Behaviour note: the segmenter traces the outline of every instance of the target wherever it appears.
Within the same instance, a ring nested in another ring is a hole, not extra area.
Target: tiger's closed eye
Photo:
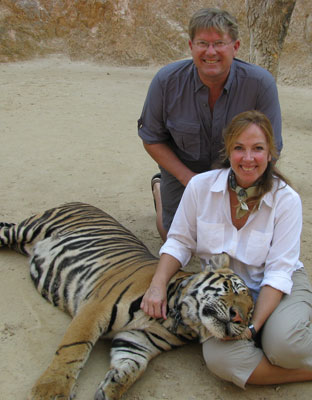
[[[205,306],[202,311],[202,313],[204,316],[215,315],[216,313],[216,311],[210,307],[209,306]]]

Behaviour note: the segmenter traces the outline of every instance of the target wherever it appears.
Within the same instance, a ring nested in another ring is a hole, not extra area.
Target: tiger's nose
[[[230,318],[231,322],[236,322],[240,323],[244,321],[243,320],[240,314],[235,308],[231,307],[230,310]]]

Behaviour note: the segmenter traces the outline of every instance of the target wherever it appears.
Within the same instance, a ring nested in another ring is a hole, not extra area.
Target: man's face
[[[212,84],[224,84],[228,76],[233,59],[236,55],[240,45],[239,40],[233,41],[228,33],[220,33],[214,29],[202,30],[197,32],[193,41],[189,40],[189,44],[194,62],[198,70],[201,81],[208,86]]]

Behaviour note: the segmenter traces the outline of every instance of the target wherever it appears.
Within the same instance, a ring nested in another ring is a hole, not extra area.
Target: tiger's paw
[[[107,391],[105,390],[104,392],[104,389],[101,385],[97,390],[94,397],[94,400],[117,400],[122,396],[117,393],[112,392],[110,396],[108,393],[104,393]]]
[[[32,389],[27,399],[28,400],[72,400],[75,396],[72,390],[74,384],[73,379],[67,378],[63,376],[54,377],[42,376],[37,382]]]
[[[94,400],[108,400],[104,392],[100,387],[96,392],[94,398]]]
[[[133,382],[124,371],[117,368],[111,368],[107,373],[103,382],[101,382],[97,390],[95,395],[94,400],[119,400],[122,396],[124,392],[126,392]]]

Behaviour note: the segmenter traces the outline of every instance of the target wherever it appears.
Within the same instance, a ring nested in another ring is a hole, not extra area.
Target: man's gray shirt
[[[146,144],[167,143],[185,165],[195,172],[202,172],[210,169],[213,162],[219,155],[219,151],[223,148],[222,130],[231,121],[233,117],[241,112],[253,109],[263,112],[271,121],[274,131],[276,146],[279,153],[282,148],[281,125],[281,113],[276,84],[272,75],[264,69],[258,66],[234,59],[231,68],[229,76],[221,94],[214,106],[213,115],[210,110],[208,102],[209,90],[200,80],[197,69],[192,60],[185,60],[176,62],[163,67],[155,76],[151,83],[139,122],[139,135]]]
[[[264,69],[258,66],[234,59],[232,63],[230,73],[221,95],[215,104],[212,115],[208,102],[209,96],[209,89],[200,80],[197,69],[192,60],[185,60],[176,62],[163,67],[152,80],[138,125],[139,135],[146,144],[166,143],[184,164],[197,173],[210,170],[214,161],[219,158],[223,143],[222,131],[234,116],[244,111],[255,109],[264,113],[270,120],[273,127],[276,146],[279,153],[282,148],[281,125],[281,113],[276,84],[272,75]],[[163,211],[163,226],[168,230],[185,188],[176,178],[160,167],[162,176],[161,183],[161,192]]]

